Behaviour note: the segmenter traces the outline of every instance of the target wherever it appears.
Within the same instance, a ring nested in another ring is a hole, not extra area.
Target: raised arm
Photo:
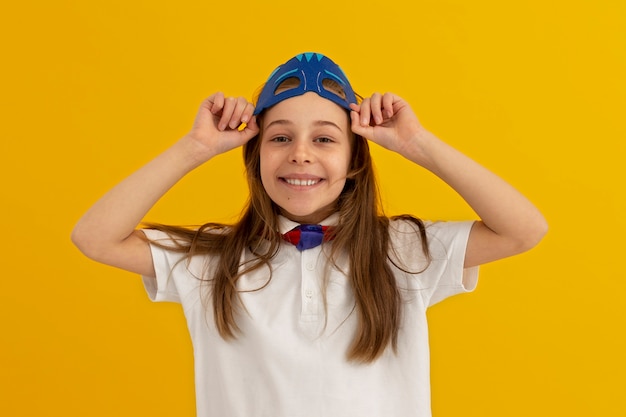
[[[351,114],[353,131],[399,154],[432,172],[452,187],[472,208],[480,218],[473,226],[468,243],[465,260],[466,267],[479,265],[523,252],[535,246],[543,237],[547,231],[547,224],[543,216],[533,204],[514,188],[498,176],[444,142],[422,127],[409,105],[399,97],[393,94],[387,93],[383,95],[377,94],[365,99],[360,105],[353,105]]]
[[[242,145],[258,133],[256,121],[252,115],[254,107],[243,98],[227,98],[221,93],[216,93],[208,98],[202,103],[190,132],[161,154],[118,184],[93,205],[78,222],[72,232],[72,241],[84,254],[93,260],[147,276],[154,276],[154,269],[148,243],[142,232],[135,230],[148,211],[167,191],[190,171],[219,154]],[[247,123],[244,129],[237,129],[242,123]]]

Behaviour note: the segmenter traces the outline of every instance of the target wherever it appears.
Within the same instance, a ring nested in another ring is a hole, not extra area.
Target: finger
[[[224,106],[224,99],[225,101],[224,95],[222,92],[218,92],[212,95],[206,100],[209,104],[208,108],[211,113],[215,115],[219,114],[223,108]]]
[[[388,119],[392,118],[394,114],[394,110],[393,106],[395,101],[395,95],[391,93],[385,93],[382,99],[382,114],[384,118]]]
[[[382,107],[382,95],[378,93],[374,93],[371,98],[371,115],[373,119],[375,124],[380,124],[383,122]]]
[[[234,110],[236,105],[236,99],[232,97],[227,97],[224,101],[224,106],[222,110],[222,114],[218,124],[218,130],[223,131],[228,127]]]
[[[355,128],[358,128],[360,124],[360,116],[358,112],[354,110],[351,110],[349,116],[350,116],[351,124],[351,129],[353,132],[358,134],[355,130]]]
[[[369,126],[370,122],[370,117],[371,113],[370,106],[370,101],[371,101],[369,97],[365,98],[364,98],[360,106],[360,124],[363,126]]]
[[[246,123],[244,122],[243,117],[244,112],[249,104],[245,98],[240,97],[235,100],[235,106],[228,125],[231,129],[235,129],[239,127],[242,123]]]
[[[355,111],[350,111],[351,125],[351,129],[354,134],[364,137],[369,137],[372,129],[372,127],[368,125],[363,125],[362,120],[362,116]]]
[[[254,110],[255,108],[253,104],[249,102],[246,102],[246,105],[243,112],[242,113],[241,118],[241,122],[244,123],[248,123],[253,118]]]
[[[246,141],[247,141],[258,134],[260,130],[259,125],[258,127],[256,116],[252,116],[249,121],[242,124],[243,128],[240,128],[240,131]]]
[[[254,105],[252,103],[246,102],[245,108],[241,114],[240,121],[237,127],[237,130],[244,131],[253,118],[256,124],[256,117],[253,116],[254,109]]]

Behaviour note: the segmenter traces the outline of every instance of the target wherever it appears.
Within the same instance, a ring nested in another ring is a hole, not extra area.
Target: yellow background
[[[513,183],[539,206],[550,222],[550,233],[536,250],[483,267],[478,291],[448,300],[430,310],[433,365],[433,408],[435,416],[623,416],[626,367],[624,241],[626,231],[624,185],[626,82],[626,6],[622,0],[535,0],[512,2],[491,0],[303,2],[242,0],[235,2],[200,1],[58,0],[8,3],[0,10],[0,89],[2,272],[0,276],[0,416],[194,416],[192,351],[179,305],[149,303],[138,277],[85,259],[70,243],[69,235],[75,221],[100,195],[187,132],[201,99],[216,90],[249,97],[276,65],[297,53],[312,50],[325,53],[341,64],[360,94],[392,90],[408,100],[426,127]],[[239,151],[229,152],[189,175],[154,208],[148,219],[167,223],[192,224],[209,220],[228,221],[236,216],[246,196]],[[410,212],[428,219],[474,218],[467,206],[438,179],[398,157],[377,148],[373,149],[388,213]]]

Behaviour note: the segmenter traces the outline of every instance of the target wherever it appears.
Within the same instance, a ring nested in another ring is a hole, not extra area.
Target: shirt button
[[[306,269],[310,271],[313,271],[314,267],[314,264],[310,262],[306,263]]]
[[[306,299],[307,298],[311,299],[314,293],[313,290],[309,289],[308,288],[305,292]]]

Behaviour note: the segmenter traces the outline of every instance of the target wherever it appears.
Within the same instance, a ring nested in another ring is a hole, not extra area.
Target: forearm
[[[77,246],[90,257],[99,258],[99,254],[110,250],[123,242],[132,235],[138,225],[147,213],[162,196],[176,183],[200,163],[195,156],[195,149],[196,145],[193,141],[183,138],[161,154],[117,185],[107,193],[90,208],[79,221],[73,230],[72,239]]]
[[[547,228],[545,220],[537,208],[524,196],[504,180],[473,160],[437,138],[428,131],[421,129],[417,136],[403,152],[407,158],[429,170],[451,186],[473,209],[487,228],[500,237],[507,240],[509,246],[518,251],[523,251],[535,245],[543,237]]]

